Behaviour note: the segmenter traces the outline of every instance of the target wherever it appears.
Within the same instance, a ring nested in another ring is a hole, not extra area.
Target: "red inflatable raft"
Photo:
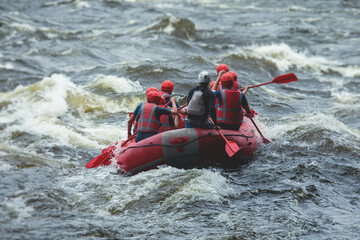
[[[105,161],[103,165],[108,165],[112,162],[116,162],[117,166],[125,173],[132,175],[142,171],[148,170],[164,164],[179,168],[189,168],[219,165],[223,163],[246,160],[253,155],[258,145],[262,140],[258,136],[254,126],[249,119],[245,117],[242,125],[238,131],[228,130],[220,130],[227,140],[235,142],[241,148],[236,154],[230,158],[225,151],[225,141],[215,129],[186,128],[164,132],[148,138],[136,143],[133,140],[127,143],[120,149],[115,149],[113,145],[108,148],[113,152],[112,157],[112,161]]]

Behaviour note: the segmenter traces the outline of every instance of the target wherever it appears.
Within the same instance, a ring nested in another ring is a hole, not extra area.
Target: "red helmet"
[[[233,77],[233,80],[236,81],[237,81],[237,74],[235,72],[229,71],[229,73],[231,73]]]
[[[234,79],[232,74],[230,73],[225,73],[225,74],[221,76],[221,83],[223,87],[228,88],[232,87],[234,82]]]
[[[149,87],[146,92],[146,96],[150,91],[155,91],[159,92],[159,90],[155,87]]]
[[[216,69],[217,70],[217,74],[219,74],[219,72],[223,70],[228,71],[229,71],[229,68],[227,64],[219,64]]]
[[[164,97],[162,96],[161,95],[161,99],[159,103],[161,105],[165,105],[166,103],[166,101]]]
[[[173,82],[169,80],[166,80],[162,82],[161,87],[161,91],[163,91],[167,92],[171,94],[174,88],[174,86]]]
[[[159,92],[157,91],[149,91],[147,95],[148,101],[152,103],[159,104],[161,100],[161,96]]]

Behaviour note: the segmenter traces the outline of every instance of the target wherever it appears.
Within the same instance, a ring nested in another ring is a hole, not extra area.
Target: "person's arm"
[[[212,92],[210,92],[209,97],[208,104],[209,114],[213,121],[216,126],[217,124],[217,117],[215,105],[215,98],[216,98],[214,93]]]
[[[239,94],[242,94],[241,101],[241,105],[244,109],[246,112],[246,116],[251,117],[252,119],[253,115],[253,114],[249,106],[246,96],[242,93]]]
[[[186,112],[185,107],[181,109],[178,109],[178,113],[180,113],[182,115],[186,115]]]
[[[245,88],[244,86],[244,90],[241,92],[245,95],[246,94],[249,88],[247,85]]]
[[[138,122],[136,119],[134,123],[133,133],[135,133],[137,130],[138,126]]]
[[[222,105],[222,96],[220,91],[215,91],[215,93],[214,91],[215,95],[218,100],[218,105],[215,105],[215,107],[221,107]]]
[[[128,138],[132,135],[131,132],[132,125],[136,117],[134,114],[132,114],[128,121]]]
[[[170,102],[171,100],[172,110],[173,110],[177,112],[177,106],[175,97],[171,97]]]
[[[223,70],[219,72],[219,75],[218,75],[216,80],[215,83],[211,89],[213,92],[216,91],[220,81],[221,77],[224,73],[227,73],[225,72],[227,71]]]
[[[174,129],[179,129],[181,124],[181,117],[178,113],[177,115],[173,116],[174,124]]]
[[[172,108],[169,115],[173,115],[171,116],[176,115],[180,114],[178,113],[176,109],[176,111],[173,109]]]
[[[144,102],[143,102],[139,104],[138,105],[133,112],[130,118],[129,119],[128,124],[128,137],[130,133],[131,136],[131,126],[134,121],[134,133],[137,129],[137,125],[138,115],[140,111],[142,104],[144,104]],[[131,120],[131,123],[129,123],[130,122]],[[130,131],[129,129],[130,128]],[[130,126],[129,125],[130,124]]]
[[[176,111],[172,109],[170,110],[166,108],[158,107],[156,111],[156,118],[160,121],[161,114],[162,115],[173,115],[171,116],[179,114],[177,111],[176,109]]]

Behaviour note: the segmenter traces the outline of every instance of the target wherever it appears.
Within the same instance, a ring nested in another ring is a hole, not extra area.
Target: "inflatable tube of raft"
[[[225,151],[225,143],[217,131],[213,129],[187,128],[164,132],[143,140],[137,143],[131,142],[121,149],[120,153],[114,157],[117,164],[124,173],[133,174],[143,171],[148,170],[160,165],[165,164],[175,167],[182,168],[191,168],[199,166],[207,166],[218,163],[229,161],[229,157]],[[221,130],[227,139],[237,143],[240,149],[231,159],[245,159],[251,157],[257,148],[259,139],[254,130],[254,126],[245,120],[238,131],[228,130]]]

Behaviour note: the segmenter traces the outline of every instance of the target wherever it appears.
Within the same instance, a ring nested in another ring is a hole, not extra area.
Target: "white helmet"
[[[210,83],[210,76],[209,72],[205,71],[203,71],[198,75],[198,79],[199,83]]]

